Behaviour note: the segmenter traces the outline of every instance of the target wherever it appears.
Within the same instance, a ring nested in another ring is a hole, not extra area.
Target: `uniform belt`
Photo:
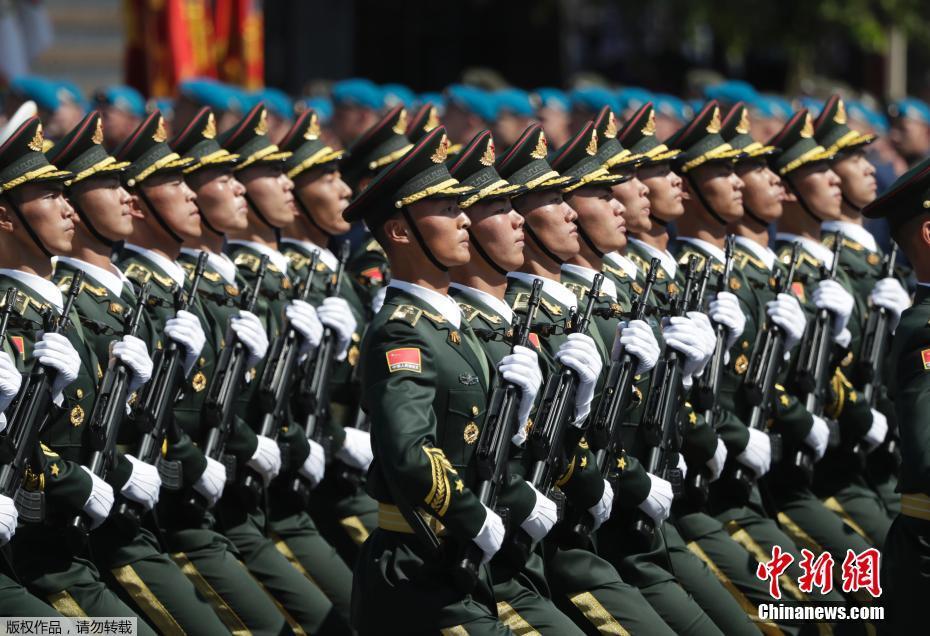
[[[378,527],[384,530],[401,533],[409,534],[413,534],[414,531],[404,517],[397,506],[385,503],[379,503],[378,512]],[[425,512],[417,511],[431,529],[435,532],[437,536],[443,536],[445,533],[445,527],[439,520]]]
[[[909,494],[903,494],[901,498],[901,514],[914,518],[930,521],[930,496],[922,493],[913,493]]]

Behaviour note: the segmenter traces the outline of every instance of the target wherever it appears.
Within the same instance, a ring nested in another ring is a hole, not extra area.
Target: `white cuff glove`
[[[749,440],[745,449],[736,459],[741,463],[751,469],[757,478],[766,474],[770,470],[772,456],[770,439],[767,433],[753,428],[748,428]]]
[[[9,354],[4,351],[0,351],[0,412],[4,411],[10,404],[19,392],[22,382],[22,376]]]
[[[872,425],[864,437],[863,442],[865,444],[867,452],[871,452],[883,442],[888,432],[888,428],[887,419],[885,415],[879,411],[871,408],[872,418]]]
[[[718,437],[717,440],[717,445],[713,456],[705,463],[711,472],[710,478],[710,482],[716,481],[720,476],[725,465],[728,452],[723,440]]]
[[[377,314],[383,306],[387,291],[387,287],[384,286],[379,288],[373,296],[371,302],[371,309],[373,314]]]
[[[230,319],[230,325],[237,338],[245,347],[248,351],[247,367],[252,368],[265,357],[269,346],[268,336],[259,318],[251,312],[244,310],[239,310],[239,316]]]
[[[520,445],[525,441],[526,433],[526,423],[530,415],[542,382],[542,374],[540,369],[536,352],[529,348],[517,345],[512,352],[503,358],[498,366],[498,370],[503,379],[519,387],[521,393],[516,424],[518,429],[514,433],[514,443]]]
[[[827,309],[832,315],[832,334],[835,339],[846,327],[850,318],[853,309],[854,301],[853,297],[841,284],[834,280],[827,279],[820,281],[817,288],[812,295],[812,301],[819,309]]]
[[[136,337],[126,334],[122,339],[114,344],[111,352],[113,356],[125,364],[131,372],[128,387],[130,394],[151,379],[153,367],[153,362],[149,355],[147,347],[143,341]]]
[[[650,491],[646,499],[639,504],[639,508],[650,517],[651,517],[657,526],[666,520],[669,515],[673,501],[674,495],[671,483],[648,472],[651,483]]]
[[[253,455],[247,463],[247,465],[257,471],[263,478],[266,485],[279,473],[281,466],[281,461],[280,449],[276,441],[262,435],[257,435],[257,447]]]
[[[83,511],[91,520],[91,529],[98,527],[108,516],[114,501],[114,496],[112,487],[102,479],[95,475],[85,466],[80,467],[91,477],[92,483],[92,489],[88,498],[83,507]]]
[[[638,375],[649,371],[655,367],[661,351],[652,329],[644,320],[634,320],[627,323],[625,321],[618,324],[611,354],[612,361],[619,360],[626,351],[638,360],[634,373]]]
[[[727,329],[726,349],[730,349],[744,332],[746,318],[740,306],[738,298],[732,293],[725,291],[721,291],[717,293],[717,298],[710,303],[709,308],[710,318],[716,323],[724,325]]]
[[[9,542],[15,533],[18,521],[18,511],[13,500],[8,497],[0,495],[0,545],[4,545]]]
[[[483,564],[488,562],[500,548],[503,542],[505,531],[503,523],[500,517],[492,510],[484,505],[487,514],[484,522],[477,535],[473,540],[476,545],[484,552]]]
[[[768,302],[766,306],[767,314],[774,324],[778,325],[783,331],[785,335],[785,350],[789,351],[800,342],[805,330],[807,319],[796,297],[786,293],[779,293],[774,300]]]
[[[323,325],[333,330],[337,338],[336,360],[341,360],[345,359],[352,335],[357,327],[357,322],[346,300],[340,297],[327,297],[317,309],[318,318]]]
[[[588,509],[589,513],[593,516],[594,520],[593,529],[595,530],[601,526],[611,515],[614,497],[614,493],[611,484],[604,479],[604,490],[600,499],[596,504]]]
[[[151,510],[158,501],[161,484],[161,480],[156,467],[142,461],[131,455],[125,454],[126,459],[132,464],[132,470],[128,480],[121,489],[121,493],[127,498],[144,506],[146,510]]]
[[[315,487],[323,479],[325,472],[325,453],[323,447],[318,443],[313,440],[308,439],[310,447],[310,453],[298,471],[298,473],[310,482],[311,487]]]
[[[682,482],[686,479],[687,475],[688,469],[687,463],[682,453],[679,452],[678,455],[677,467],[681,473]]]
[[[316,348],[321,340],[323,327],[313,306],[303,300],[293,300],[285,307],[285,313],[290,325],[302,336],[300,351],[305,353]]]
[[[603,364],[593,339],[585,334],[577,333],[572,333],[560,347],[555,356],[560,363],[573,370],[578,374],[579,382],[575,398],[575,412],[574,423],[577,427],[585,420],[590,412],[596,383]]]
[[[816,461],[820,460],[826,452],[828,445],[830,432],[827,423],[820,417],[812,414],[813,424],[809,432],[804,441],[814,452]]]
[[[707,362],[700,330],[693,320],[683,316],[676,316],[668,319],[663,329],[663,335],[666,345],[679,353],[683,357],[682,380],[685,388],[690,388],[694,376],[702,371]]]
[[[51,393],[56,403],[60,403],[63,389],[77,379],[81,364],[81,359],[69,340],[63,335],[56,333],[44,333],[35,346],[31,357],[38,359],[39,363],[55,371],[55,375],[51,389]]]
[[[869,300],[872,305],[886,308],[889,313],[889,330],[893,333],[900,319],[901,315],[911,304],[911,300],[908,294],[897,279],[891,278],[885,278],[877,281],[869,296]]]
[[[534,492],[536,496],[536,502],[530,514],[521,524],[521,528],[531,537],[534,542],[538,542],[544,538],[556,523],[558,519],[558,510],[556,504],[530,484],[526,483]]]
[[[373,459],[373,453],[370,440],[370,433],[352,427],[344,429],[346,437],[343,446],[335,454],[336,457],[348,465],[361,470],[367,471]]]
[[[172,340],[185,349],[186,353],[184,363],[185,374],[189,375],[202,351],[206,341],[206,337],[199,319],[189,311],[181,310],[173,317],[165,322],[164,333]]]
[[[212,508],[221,497],[224,489],[227,478],[226,468],[225,465],[207,456],[207,465],[204,471],[198,480],[193,486],[194,490],[201,494],[207,501],[208,507]]]

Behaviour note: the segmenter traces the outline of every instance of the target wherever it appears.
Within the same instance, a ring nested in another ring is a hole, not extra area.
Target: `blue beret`
[[[111,85],[97,90],[94,95],[94,99],[97,103],[101,103],[113,106],[139,117],[144,117],[146,113],[145,108],[145,101],[141,94],[135,89],[129,86],[123,85]]]
[[[218,112],[226,111],[245,112],[249,109],[247,107],[248,95],[235,87],[206,78],[187,80],[179,85],[179,94],[203,106],[208,106]]]
[[[930,106],[925,102],[919,99],[911,97],[908,97],[893,103],[889,107],[889,113],[893,118],[902,117],[909,118],[918,120],[926,124],[930,124]]]
[[[595,86],[588,86],[572,90],[569,96],[572,108],[576,108],[590,111],[597,112],[604,106],[608,106],[612,109],[616,109],[616,101],[612,92],[606,88]]]
[[[490,96],[496,105],[496,114],[504,110],[519,116],[532,117],[535,112],[528,93],[522,90],[515,88],[508,88],[496,91]]]
[[[758,95],[753,86],[746,82],[741,80],[728,80],[718,84],[706,87],[704,91],[704,97],[708,100],[714,99],[726,105],[731,105],[741,101],[748,103],[752,102]]]
[[[75,103],[85,109],[88,107],[88,102],[83,92],[73,81],[67,80],[59,80],[55,82],[59,92],[59,99],[62,95],[62,92]]]
[[[446,96],[449,103],[453,103],[459,107],[476,115],[488,122],[493,122],[496,118],[496,106],[494,100],[483,90],[472,86],[460,84],[455,84],[446,88]]]
[[[543,87],[535,90],[534,95],[539,103],[538,107],[541,108],[545,107],[562,109],[567,111],[570,107],[570,103],[568,98],[564,92],[558,89],[549,87]]]
[[[369,80],[361,78],[355,78],[340,81],[334,84],[331,91],[332,103],[337,106],[342,104],[359,106],[379,110],[384,106],[384,98],[382,90],[375,84]]]
[[[277,88],[266,87],[266,88],[253,92],[253,96],[257,98],[256,103],[263,100],[267,109],[279,116],[286,119],[292,119],[294,116],[294,109],[292,99],[285,93]]]
[[[175,101],[171,98],[159,98],[152,100],[152,107],[157,110],[167,119],[171,119],[174,113]]]
[[[10,83],[10,90],[24,99],[30,99],[36,102],[39,108],[46,110],[53,111],[59,107],[61,101],[60,96],[60,88],[55,82],[43,77],[31,75],[25,75],[13,79]]]
[[[636,87],[628,87],[617,90],[615,94],[616,105],[618,110],[622,112],[629,109],[639,109],[640,107],[653,99],[652,93],[642,88]]]
[[[802,108],[806,108],[810,113],[813,118],[817,118],[819,115],[823,107],[823,102],[813,97],[807,96],[801,96],[797,99]]]
[[[412,107],[416,101],[416,95],[407,87],[401,84],[393,83],[391,84],[385,84],[381,86],[382,96],[383,103],[385,107],[391,108],[396,105],[401,104],[408,108]]]
[[[440,93],[434,92],[426,92],[418,95],[415,103],[417,107],[421,106],[426,103],[431,103],[437,110],[437,112],[441,117],[444,112],[446,101],[444,96]]]
[[[689,121],[693,116],[690,107],[677,97],[672,95],[664,94],[656,94],[653,101],[655,110],[657,114],[661,114],[685,122]]]
[[[333,106],[331,101],[325,97],[311,97],[303,100],[303,104],[307,109],[311,109],[315,111],[321,123],[327,123],[331,118],[333,114]]]
[[[883,134],[887,133],[889,127],[887,118],[881,113],[868,107],[858,100],[844,100],[847,113],[849,117],[859,119],[866,122],[879,133]]]

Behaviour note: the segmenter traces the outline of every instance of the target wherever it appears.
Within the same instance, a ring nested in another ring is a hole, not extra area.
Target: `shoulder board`
[[[187,261],[179,261],[180,264],[182,268],[186,270],[187,272],[191,273],[195,270],[195,266],[194,264]]]
[[[245,252],[241,252],[234,257],[234,264],[238,267],[243,267],[253,272],[257,271],[260,264],[260,258],[253,254]],[[269,263],[269,269],[271,269],[271,265]]]
[[[528,305],[530,294],[525,292],[517,293],[511,305],[511,309],[515,311],[521,311],[526,309]]]
[[[386,254],[385,253],[382,247],[376,239],[371,239],[365,246],[365,251],[373,252],[377,252],[382,254]]]
[[[826,233],[822,235],[821,239],[821,243],[827,247],[832,247],[834,245],[836,237],[836,233],[830,232],[831,233]]]
[[[777,257],[779,261],[786,265],[790,265],[792,251],[792,247],[790,244],[786,244],[778,249],[777,253]]]
[[[165,276],[160,274],[156,272],[151,272],[151,277],[163,287],[169,289],[173,289],[176,285],[175,280],[169,276]]]
[[[98,297],[106,297],[108,293],[106,288],[102,286],[95,286],[83,281],[81,287],[81,291],[86,291],[91,294]],[[57,285],[62,292],[67,292],[70,287],[73,276],[68,275],[60,279]]]
[[[22,292],[17,290],[13,302],[13,311],[20,315],[24,315],[26,310],[31,302],[29,296]],[[0,308],[5,307],[5,293],[0,299]]]
[[[843,243],[843,248],[849,248],[857,252],[861,252],[866,248],[861,244],[855,241],[853,241],[847,238],[844,238]]]
[[[621,268],[617,268],[613,267],[605,262],[602,265],[602,271],[603,271],[619,278],[627,278],[627,272]]]
[[[640,271],[644,273],[648,271],[649,267],[649,263],[639,256],[631,251],[629,251],[626,255],[628,259],[632,261],[637,267]]]
[[[300,270],[305,268],[308,266],[310,259],[297,251],[290,249],[285,249],[283,252],[290,262],[291,267],[295,270]]]
[[[470,324],[473,319],[479,316],[488,323],[496,325],[502,323],[502,318],[498,316],[490,314],[465,303],[458,303],[463,315]]]
[[[740,250],[735,250],[734,257],[734,263],[738,269],[745,269],[746,265],[750,263],[757,268],[761,270],[767,270],[765,263],[748,252]]]
[[[412,305],[403,304],[397,307],[391,315],[389,319],[404,322],[415,327],[423,312],[422,310]]]
[[[588,290],[582,285],[578,283],[566,282],[561,284],[568,289],[580,300],[584,298]]]
[[[697,266],[698,270],[703,268],[706,257],[694,250],[687,248],[685,248],[682,253],[677,262],[680,266],[687,266],[692,256],[698,257]]]
[[[558,304],[552,303],[541,297],[540,302],[541,306],[547,310],[547,312],[555,316],[558,316],[563,314],[561,307]],[[527,303],[528,301],[528,294],[527,296]]]
[[[811,267],[818,270],[823,263],[802,249],[799,262],[799,266],[802,266],[806,264]],[[790,260],[790,254],[789,257]]]
[[[210,282],[215,283],[220,281],[222,277],[220,273],[210,271],[205,269],[203,273],[203,278]],[[190,277],[192,278],[193,274],[191,273]]]
[[[130,263],[124,271],[125,276],[130,279],[141,285],[149,281],[152,277],[152,272],[142,265],[138,263]]]

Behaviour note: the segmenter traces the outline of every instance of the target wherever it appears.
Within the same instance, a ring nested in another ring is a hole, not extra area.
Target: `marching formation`
[[[537,122],[500,148],[489,129],[454,147],[434,108],[391,108],[343,152],[325,143],[317,113],[307,109],[275,145],[263,102],[220,131],[213,110],[204,107],[170,139],[161,113],[151,112],[114,150],[104,147],[103,120],[95,110],[52,145],[36,116],[13,118],[0,149],[0,540],[0,614],[11,616],[138,616],[141,634],[750,634],[867,633],[868,624],[768,618],[758,610],[764,604],[886,608],[876,627],[898,633],[917,624],[929,587],[924,564],[930,556],[930,444],[926,429],[930,352],[927,285],[930,272],[930,166],[920,163],[877,200],[873,167],[863,150],[875,137],[850,127],[843,100],[834,95],[816,118],[801,109],[765,144],[752,138],[749,106],[710,101],[669,138],[659,139],[651,101],[620,119],[606,106],[555,148]],[[913,270],[903,268],[863,226],[863,217],[884,217]],[[825,585],[870,562],[863,586]],[[366,236],[354,248],[341,237],[361,223]]]

